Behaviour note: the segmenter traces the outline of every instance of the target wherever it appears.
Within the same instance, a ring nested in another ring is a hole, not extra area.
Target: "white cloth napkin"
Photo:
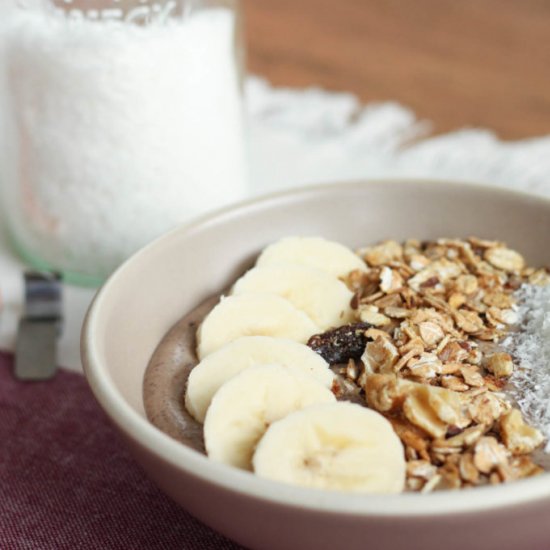
[[[327,92],[316,88],[301,90],[274,88],[261,78],[249,77],[246,88],[246,102],[249,132],[250,176],[253,195],[315,183],[390,177],[440,178],[483,183],[519,189],[550,197],[550,136],[513,142],[501,142],[490,130],[468,129],[430,138],[430,122],[417,120],[413,112],[397,103],[391,102],[363,105],[352,94]],[[24,265],[10,250],[4,228],[0,228],[0,289],[4,307],[0,320],[0,349],[13,349],[17,324],[23,301],[22,276]],[[95,291],[66,285],[64,306],[65,326],[59,346],[59,364],[74,370],[80,370],[79,334],[85,312]]]

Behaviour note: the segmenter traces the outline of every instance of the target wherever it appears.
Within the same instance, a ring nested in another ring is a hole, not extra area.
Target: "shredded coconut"
[[[229,9],[212,7],[160,25],[141,26],[114,21],[75,20],[47,10],[20,10],[0,20],[0,41],[9,105],[2,110],[16,115],[0,164],[6,184],[4,189],[10,226],[24,248],[59,267],[103,276],[133,251],[166,230],[196,214],[245,196],[245,161],[240,94],[234,49],[235,16]]]
[[[511,334],[503,343],[504,347],[515,357],[517,366],[510,380],[512,388],[511,392],[521,410],[529,422],[540,430],[548,440],[544,451],[550,454],[550,285],[545,286],[523,285],[516,294],[519,306],[519,330]]]

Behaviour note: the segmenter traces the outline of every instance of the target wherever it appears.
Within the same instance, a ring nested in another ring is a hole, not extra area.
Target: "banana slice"
[[[298,264],[322,270],[336,277],[342,277],[354,270],[368,271],[366,264],[352,251],[341,244],[318,237],[288,237],[280,240],[266,247],[257,260],[256,266],[264,266],[282,264]]]
[[[254,293],[226,297],[221,300],[204,319],[197,332],[197,352],[200,360],[240,336],[261,335],[286,338],[304,343],[314,334],[321,332],[320,328],[304,313],[291,304],[288,300],[273,294]]]
[[[390,424],[381,414],[356,404],[340,402],[312,406],[291,414],[270,426],[258,444],[253,459],[253,468],[257,475],[277,481],[314,488],[344,491],[376,493],[397,493],[403,491],[405,480],[405,463],[403,446]]]
[[[303,311],[323,330],[350,322],[352,318],[352,310],[350,304],[353,294],[343,282],[323,271],[316,269],[298,265],[278,265],[272,266],[257,267],[250,270],[236,282],[232,290],[233,295],[262,292],[277,294],[290,301],[294,306]]]
[[[185,398],[186,408],[197,421],[204,422],[206,412],[215,393],[225,382],[246,368],[266,364],[279,364],[286,367],[299,370],[305,374],[310,374],[326,387],[331,387],[334,376],[327,363],[308,346],[291,340],[266,336],[246,336],[237,339],[204,358],[191,372],[188,379]]]
[[[205,418],[204,433],[205,445],[208,456],[212,459],[244,469],[251,469],[251,460],[256,444],[270,424],[297,410],[316,403],[336,402],[332,392],[310,375],[305,375],[279,365],[261,365],[244,370],[222,385],[213,398]]]

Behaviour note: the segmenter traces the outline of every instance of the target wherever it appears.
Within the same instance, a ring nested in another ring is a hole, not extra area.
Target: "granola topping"
[[[527,422],[505,388],[518,369],[514,357],[502,348],[502,341],[518,321],[516,291],[522,284],[546,284],[550,282],[549,270],[528,268],[522,256],[502,243],[473,237],[466,240],[446,239],[423,243],[410,239],[401,244],[391,240],[358,251],[369,267],[366,272],[351,272],[345,281],[355,294],[351,304],[358,324],[313,337],[309,344],[326,358],[338,359],[334,346],[341,352],[344,331],[353,342],[353,354],[346,356],[339,374],[353,385],[366,404],[386,416],[405,447],[408,490],[426,492],[501,483],[539,474],[544,470],[535,463],[532,454],[544,441],[543,433]]]

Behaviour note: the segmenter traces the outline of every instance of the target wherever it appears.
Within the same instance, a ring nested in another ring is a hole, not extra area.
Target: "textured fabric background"
[[[54,379],[48,382],[24,383],[16,381],[12,374],[12,355],[0,352],[0,550],[140,549],[235,550],[241,548],[200,523],[165,496],[148,480],[129,454],[95,401],[82,375],[60,370]]]

